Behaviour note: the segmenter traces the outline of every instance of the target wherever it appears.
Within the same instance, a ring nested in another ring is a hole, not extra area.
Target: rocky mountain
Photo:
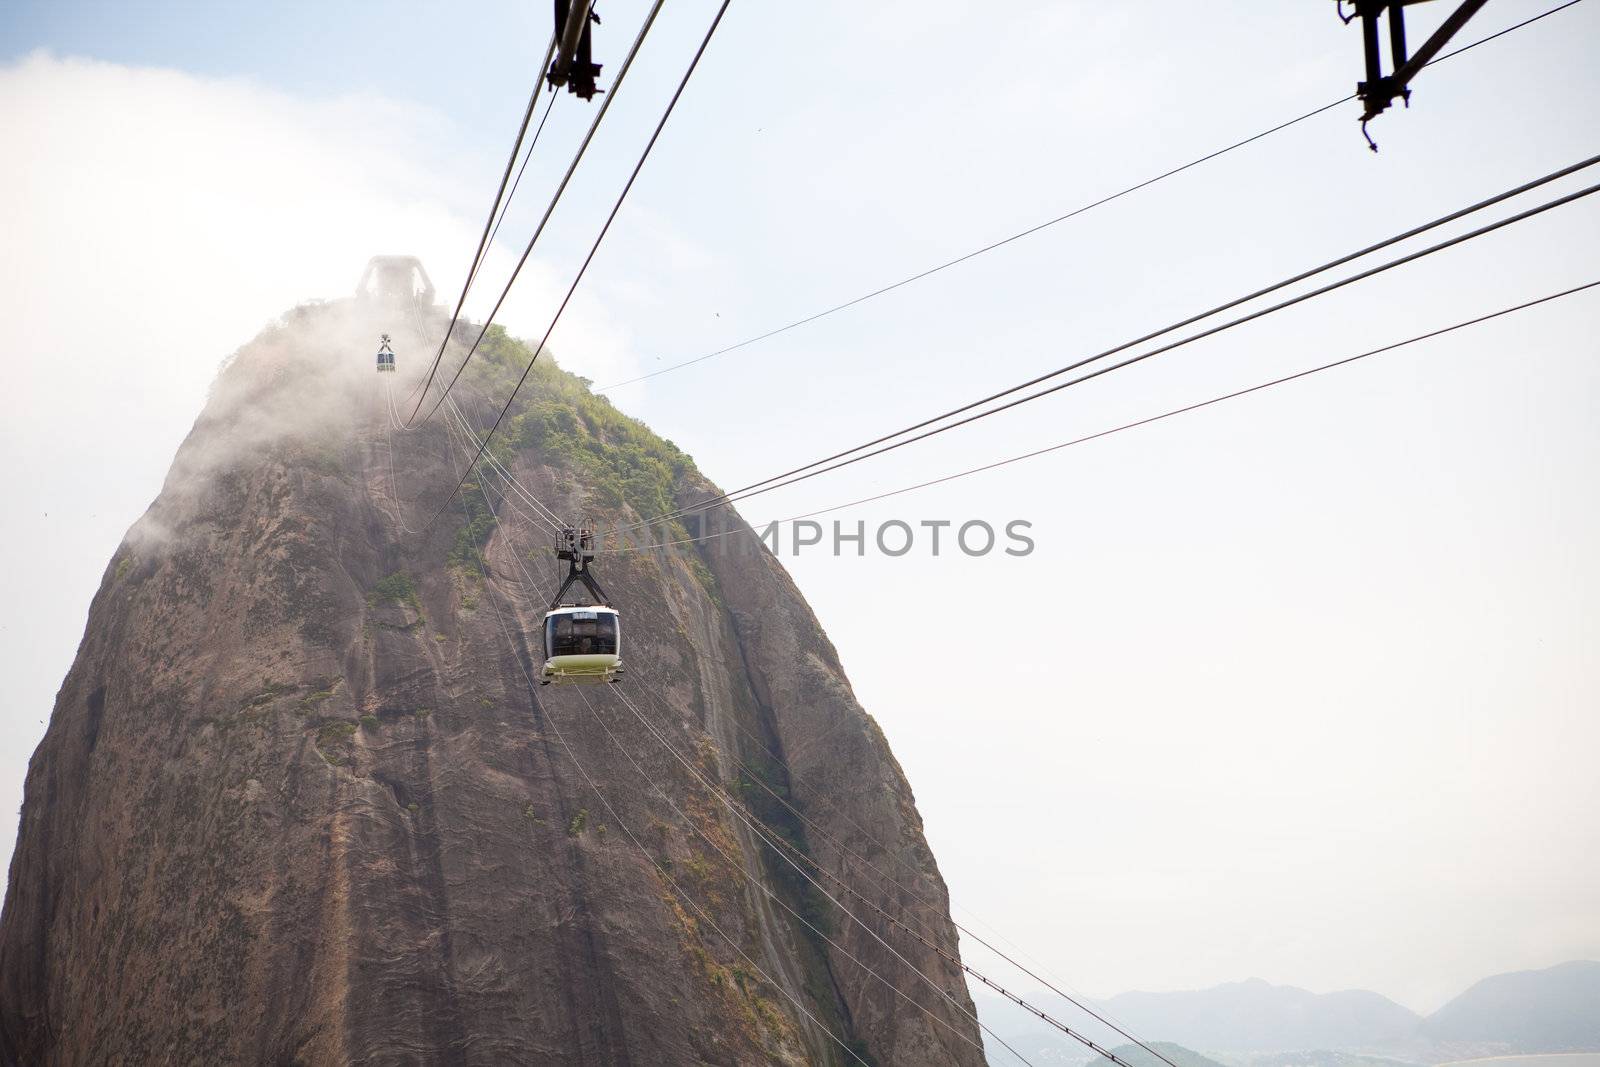
[[[1427,1018],[1422,1028],[1424,1034],[1437,1042],[1496,1043],[1518,1052],[1548,1052],[1600,1050],[1600,961],[1573,961],[1550,968],[1497,975],[1478,982]]]
[[[108,564],[82,642],[31,764],[0,930],[0,1060],[7,1064],[954,1064],[983,1063],[941,881],[904,776],[794,584],[740,523],[715,540],[603,553],[596,570],[623,617],[627,682],[585,690],[537,686],[541,618],[555,583],[544,509],[613,526],[715,494],[688,458],[542,358],[492,453],[529,492],[524,500],[488,471],[451,500],[466,444],[448,409],[409,432],[391,426],[386,388],[402,401],[413,376],[373,374],[372,351],[380,329],[396,336],[402,371],[415,372],[442,320],[346,302],[298,309],[227,363],[155,502]],[[472,424],[486,424],[530,353],[497,330],[455,392]],[[938,952],[873,918],[841,884],[908,918]],[[658,543],[688,540],[681,524],[652,531]]]

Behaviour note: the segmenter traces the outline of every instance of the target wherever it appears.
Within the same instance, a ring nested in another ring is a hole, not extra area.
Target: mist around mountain
[[[1496,975],[1475,984],[1426,1018],[1379,994],[1359,989],[1322,994],[1254,979],[1194,991],[1130,992],[1085,1004],[1167,1055],[1181,1067],[1202,1067],[1216,1061],[1231,1067],[1396,1067],[1508,1055],[1600,1051],[1600,961],[1575,961],[1541,970]],[[979,990],[974,995],[982,1019],[1002,1038],[1035,1063],[1093,1063],[1089,1067],[1110,1067],[1108,1062],[1040,1020],[1012,1008],[1002,999]],[[1164,1067],[1159,1060],[1080,1008],[1060,998],[1045,994],[1036,1001],[1068,1026],[1137,1067]],[[988,1038],[992,1058],[999,1044]]]

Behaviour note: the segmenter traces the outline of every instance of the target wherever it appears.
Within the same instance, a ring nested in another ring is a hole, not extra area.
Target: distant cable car
[[[569,561],[569,571],[544,618],[544,649],[546,657],[541,676],[541,684],[594,684],[619,681],[623,670],[620,654],[620,614],[606,603],[607,598],[587,567],[594,557],[593,534],[589,529],[566,528],[557,535],[557,557]],[[566,602],[565,598],[574,585],[583,585],[594,602],[585,604]]]
[[[392,350],[390,336],[384,333],[381,337],[381,344],[376,357],[376,368],[379,373],[395,371],[395,355]]]

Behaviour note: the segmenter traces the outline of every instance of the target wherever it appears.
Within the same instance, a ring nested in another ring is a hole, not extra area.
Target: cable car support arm
[[[569,561],[568,575],[551,602],[551,611],[561,608],[566,593],[576,584],[582,585],[599,605],[608,606],[610,601],[587,566],[594,558],[592,531],[586,529],[566,528],[559,533],[557,539],[557,558]]]
[[[560,46],[546,77],[552,88],[568,87],[568,91],[586,100],[603,91],[596,84],[602,65],[592,63],[590,25],[600,23],[600,18],[593,10],[592,0],[554,0],[554,15]]]
[[[1366,78],[1357,84],[1357,94],[1364,106],[1361,118],[1364,134],[1366,123],[1388,108],[1398,98],[1408,103],[1411,81],[1467,23],[1486,4],[1488,0],[1463,0],[1444,22],[1413,55],[1408,55],[1404,19],[1405,7],[1423,0],[1354,0],[1354,14],[1344,20],[1361,19]],[[1392,73],[1383,75],[1378,19],[1387,12]],[[1369,146],[1376,152],[1376,144],[1368,137]]]

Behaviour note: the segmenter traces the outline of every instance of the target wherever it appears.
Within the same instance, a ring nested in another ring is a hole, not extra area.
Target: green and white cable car
[[[593,684],[619,682],[622,674],[620,613],[606,602],[607,598],[588,568],[593,559],[593,534],[587,529],[566,528],[557,537],[557,557],[569,561],[569,571],[544,618],[544,639],[545,661],[541,674],[541,684]],[[581,586],[589,593],[592,603],[569,602],[565,599],[574,586]]]

